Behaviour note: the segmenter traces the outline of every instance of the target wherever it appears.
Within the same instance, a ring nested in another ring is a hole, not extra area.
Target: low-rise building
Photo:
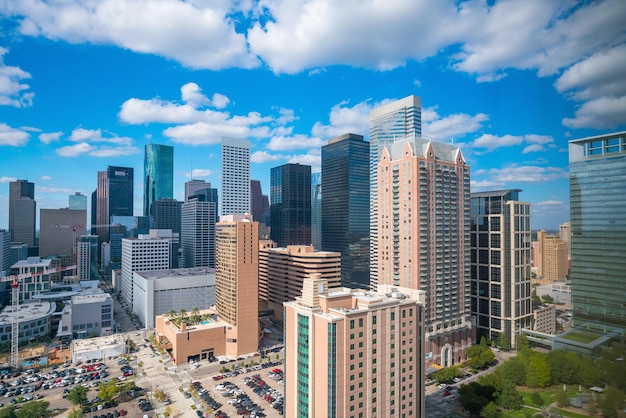
[[[37,302],[33,303],[26,303],[20,304],[18,308],[19,338],[19,342],[29,342],[39,338],[48,337],[51,331],[51,315],[55,312],[56,306],[54,302]],[[13,316],[13,307],[9,305],[4,308],[0,314],[0,343],[10,343],[11,339]]]
[[[87,292],[72,297],[71,302],[72,332],[73,338],[81,338],[110,335],[112,332],[114,322],[113,315],[113,300],[109,294],[100,291],[91,293]]]
[[[556,327],[556,310],[554,305],[543,305],[535,309],[533,313],[534,317],[534,321],[533,330],[546,334],[555,335],[557,330]]]
[[[127,354],[125,336],[121,334],[116,334],[108,336],[96,338],[74,340],[71,344],[71,358],[74,363],[97,359],[105,359],[109,357],[120,356]]]
[[[215,269],[207,267],[199,267],[195,268],[185,268],[165,270],[141,271],[133,272],[133,309],[146,328],[155,328],[155,316],[167,313],[172,310],[179,312],[181,308],[189,312],[194,308],[201,310],[207,309],[215,304]]]

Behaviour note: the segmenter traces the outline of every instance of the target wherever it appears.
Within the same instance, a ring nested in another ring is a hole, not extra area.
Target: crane
[[[11,321],[11,355],[10,364],[13,369],[19,369],[19,291],[20,285],[25,278],[64,271],[76,269],[76,265],[71,265],[72,266],[59,267],[42,271],[24,273],[11,275],[1,278],[0,277],[0,282],[5,282],[10,281],[12,314]]]

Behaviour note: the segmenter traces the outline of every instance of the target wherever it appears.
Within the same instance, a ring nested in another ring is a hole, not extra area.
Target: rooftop
[[[30,321],[42,318],[53,313],[56,309],[56,304],[52,302],[38,302],[36,303],[24,303],[19,306],[18,318],[20,322]],[[4,308],[0,314],[0,326],[12,324],[13,315],[12,306],[9,305]]]
[[[98,293],[84,294],[84,293],[72,297],[71,301],[73,305],[83,304],[96,303],[101,302],[105,302],[108,300],[112,300],[110,295],[107,293]]]
[[[43,259],[39,257],[29,257],[25,260],[21,260],[15,263],[11,268],[32,267],[50,267],[52,260],[50,259]]]
[[[191,268],[184,268],[172,269],[160,270],[140,271],[136,271],[136,273],[146,280],[155,280],[174,277],[198,276],[215,274],[215,269],[207,267],[195,267]]]

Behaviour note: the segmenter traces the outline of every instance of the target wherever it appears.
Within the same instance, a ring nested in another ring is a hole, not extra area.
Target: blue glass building
[[[279,247],[285,247],[289,245],[311,245],[311,166],[296,164],[287,164],[271,169],[270,186],[270,207],[271,239],[276,242]]]
[[[173,199],[173,147],[165,145],[153,144],[145,144],[144,169],[144,201],[143,212],[144,216],[149,216],[152,203],[161,199]]]
[[[626,329],[626,144],[626,131],[569,141],[570,183],[571,261],[571,284],[574,325],[595,328],[601,331],[622,330]]]
[[[341,265],[342,287],[369,289],[369,231],[370,226],[369,169],[369,143],[364,141],[362,135],[346,134],[329,140],[328,144],[322,147],[322,177],[323,181],[321,205],[322,242],[321,250],[341,253]]]

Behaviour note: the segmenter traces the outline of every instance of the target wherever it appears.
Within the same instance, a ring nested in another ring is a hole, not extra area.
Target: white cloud
[[[344,101],[332,107],[329,116],[330,125],[325,125],[317,121],[311,131],[314,136],[326,139],[342,135],[347,133],[362,134],[369,132],[369,114],[372,109],[380,104],[375,104],[371,105],[366,102],[361,102],[351,107],[347,106],[348,102]]]
[[[602,128],[613,127],[626,122],[626,95],[618,98],[610,97],[604,97],[592,100],[586,102],[576,110],[574,118],[564,118],[562,122],[566,126],[572,128]]]
[[[48,181],[52,179],[52,177],[51,176],[43,175],[45,176],[41,176],[40,179],[43,181]]]
[[[311,166],[311,172],[319,172],[321,168],[321,155],[319,150],[312,150],[306,154],[293,155],[287,158],[288,163],[297,163]]]
[[[0,122],[0,146],[25,146],[29,140],[31,134],[20,129],[13,128],[6,124]]]
[[[491,180],[506,183],[536,183],[568,178],[568,172],[562,168],[554,167],[526,166],[519,166],[514,164],[512,165],[501,169],[493,168],[488,170],[488,174]]]
[[[32,78],[29,73],[17,67],[5,65],[3,56],[8,53],[8,49],[0,47],[0,105],[5,105],[17,107],[26,107],[31,106],[34,93],[27,91],[30,85],[22,83],[22,80]]]
[[[424,136],[446,141],[447,140],[462,137],[469,133],[475,132],[482,128],[482,122],[489,120],[488,115],[482,113],[472,116],[463,113],[453,114],[442,117],[436,112],[437,106],[423,109],[422,124],[423,122],[422,131]]]
[[[325,142],[319,138],[312,138],[305,135],[296,135],[291,137],[272,137],[266,146],[269,150],[276,151],[287,151],[297,149],[319,148],[325,144]]]
[[[73,189],[56,187],[40,186],[36,186],[36,192],[39,193],[63,194],[72,194],[76,191]]]
[[[125,146],[130,146],[132,143],[132,139],[127,137],[120,137],[113,135],[114,136],[104,137],[100,129],[96,129],[92,130],[81,128],[75,128],[72,132],[69,138],[70,141],[77,142],[103,142],[115,144]]]
[[[534,205],[541,207],[552,207],[565,205],[563,201],[555,200],[545,200],[547,201],[543,201],[534,203]]]
[[[57,149],[56,152],[59,156],[64,157],[76,157],[80,155],[85,154],[93,150],[93,147],[87,143],[79,143],[74,145],[68,146],[64,146]]]
[[[2,7],[3,13],[21,18],[20,31],[24,35],[45,37],[55,40],[62,40],[72,43],[89,43],[114,45],[137,52],[154,54],[175,60],[190,68],[217,70],[232,67],[251,68],[259,65],[258,59],[249,53],[245,35],[236,31],[231,16],[232,6],[228,1],[188,2],[173,0],[162,0],[157,2],[146,0],[111,0],[93,1],[73,0],[54,2],[32,0],[30,1],[10,2]]]
[[[4,184],[17,181],[17,178],[11,177],[3,176],[1,177],[0,178],[0,184]]]
[[[53,132],[49,133],[41,133],[39,136],[40,141],[45,144],[48,144],[52,142],[58,141],[63,134],[63,132]]]
[[[498,189],[505,187],[505,183],[501,181],[493,180],[483,180],[479,181],[475,180],[471,180],[471,191],[482,191]]]
[[[210,177],[215,173],[212,170],[208,169],[194,169],[190,172],[186,172],[184,177],[194,178],[194,179]]]
[[[485,148],[487,151],[491,151],[501,147],[505,147],[517,145],[521,144],[523,141],[523,137],[510,135],[498,136],[490,134],[483,134],[473,142],[473,146],[479,148]]]
[[[252,154],[250,160],[254,163],[263,163],[268,162],[279,161],[287,158],[283,155],[279,154],[271,154],[265,151],[257,151]]]
[[[96,157],[110,157],[125,156],[140,153],[140,149],[132,146],[124,146],[120,147],[102,147],[90,151],[89,155]]]

